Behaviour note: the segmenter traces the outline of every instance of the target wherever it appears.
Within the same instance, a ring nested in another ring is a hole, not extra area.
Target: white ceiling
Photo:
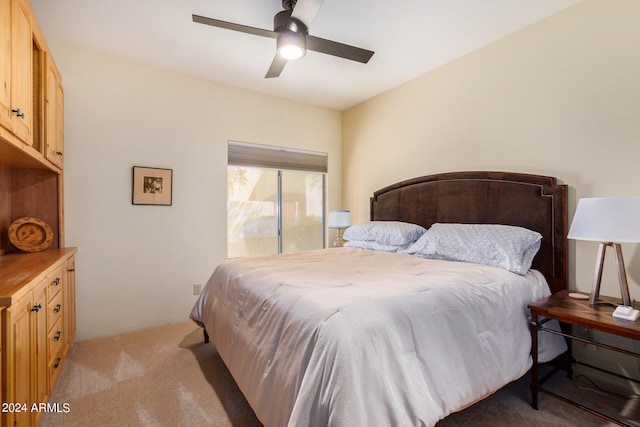
[[[325,0],[310,27],[309,34],[376,51],[367,65],[310,51],[302,60],[289,62],[278,79],[263,78],[275,53],[275,40],[199,24],[192,22],[192,13],[265,29],[273,29],[273,16],[282,9],[281,0],[31,0],[32,7],[48,41],[76,45],[246,89],[284,97],[334,109],[343,110],[398,85],[581,1],[575,0]]]

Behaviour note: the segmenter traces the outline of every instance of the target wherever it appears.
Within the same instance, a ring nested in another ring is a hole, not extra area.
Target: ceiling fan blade
[[[287,60],[283,58],[277,53],[276,53],[270,67],[265,76],[265,78],[272,78],[279,77],[285,66],[287,62]]]
[[[367,63],[374,53],[375,52],[364,49],[317,37],[308,35],[306,38],[307,49],[326,54],[363,63]]]
[[[274,31],[262,29],[258,28],[229,22],[201,16],[193,14],[192,16],[193,22],[199,23],[216,27],[232,30],[255,35],[272,38],[277,38],[278,33]]]
[[[292,12],[291,17],[297,19],[301,21],[309,28],[311,23],[324,1],[325,0],[298,0]]]

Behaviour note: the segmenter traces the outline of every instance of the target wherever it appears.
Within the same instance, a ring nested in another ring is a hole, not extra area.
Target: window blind
[[[233,141],[229,141],[228,146],[228,165],[269,168],[291,170],[300,170],[304,171],[326,173],[327,171],[328,157],[327,153],[258,144]]]

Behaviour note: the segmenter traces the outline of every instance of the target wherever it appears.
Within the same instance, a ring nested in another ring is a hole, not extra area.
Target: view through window
[[[325,173],[312,171],[296,170],[240,165],[234,165],[231,153],[228,168],[228,256],[232,258],[319,249],[324,247]]]

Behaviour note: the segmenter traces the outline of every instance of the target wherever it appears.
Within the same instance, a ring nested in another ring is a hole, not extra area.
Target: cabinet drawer
[[[64,325],[63,318],[61,315],[53,326],[50,331],[48,335],[48,352],[50,364],[54,358],[61,356],[61,351],[63,347],[64,339]]]
[[[49,300],[47,315],[48,319],[48,323],[50,330],[54,326],[58,319],[63,313],[64,303],[63,293],[58,292],[53,299],[54,300]]]
[[[55,355],[50,361],[48,366],[49,378],[49,383],[51,386],[53,388],[60,373],[62,366],[63,361],[62,354],[60,353]]]
[[[55,270],[49,277],[48,296],[48,300],[51,301],[61,290],[63,286],[63,267],[61,266]]]

